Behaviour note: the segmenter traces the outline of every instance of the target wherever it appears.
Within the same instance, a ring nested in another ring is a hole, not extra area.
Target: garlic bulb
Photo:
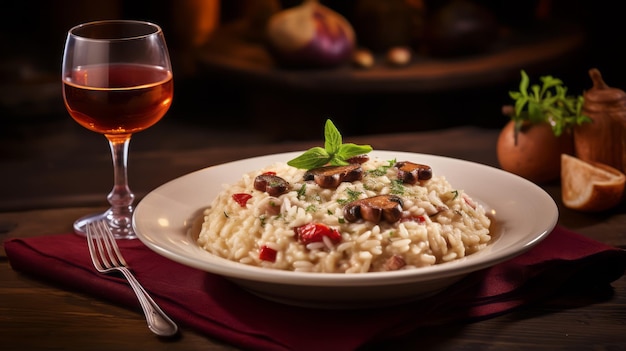
[[[355,45],[355,36],[353,28],[345,18],[336,12],[314,0],[307,0],[302,4],[276,13],[269,20],[267,29],[269,49],[271,53],[280,65],[292,67],[333,67],[350,61]]]

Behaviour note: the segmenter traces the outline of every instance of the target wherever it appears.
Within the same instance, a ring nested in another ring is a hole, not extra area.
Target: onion
[[[515,121],[509,121],[502,130],[499,135],[497,143],[497,157],[502,169],[518,175],[536,183],[546,183],[557,179],[560,175],[560,162],[561,154],[573,154],[574,148],[572,134],[567,132],[558,137],[555,136],[550,125],[546,122],[525,124],[516,136],[515,129]]]
[[[269,20],[267,30],[270,52],[281,66],[294,67],[334,67],[350,61],[355,45],[355,36],[353,28],[345,18],[336,12],[320,4],[315,0],[307,0],[302,4],[276,13]]]

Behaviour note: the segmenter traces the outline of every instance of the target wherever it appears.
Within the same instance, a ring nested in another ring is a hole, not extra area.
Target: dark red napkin
[[[255,350],[319,350],[331,346],[337,350],[353,350],[368,343],[400,337],[421,327],[452,322],[466,322],[498,315],[518,307],[555,294],[563,285],[577,282],[579,287],[594,285],[607,285],[622,276],[626,269],[626,251],[608,246],[558,226],[546,239],[529,251],[509,261],[470,275],[450,288],[434,297],[400,306],[361,310],[319,310],[289,306],[260,299],[218,276],[175,263],[151,251],[138,240],[119,242],[123,254],[140,281],[165,311],[179,324],[240,347]],[[128,307],[137,308],[138,303],[130,288],[123,279],[113,276],[104,276],[96,272],[91,264],[85,239],[73,234],[6,240],[4,246],[13,269],[100,297]]]

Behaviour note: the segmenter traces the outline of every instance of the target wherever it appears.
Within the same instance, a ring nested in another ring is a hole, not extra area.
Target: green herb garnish
[[[452,200],[454,200],[459,196],[459,192],[458,190],[454,190],[450,192],[454,195],[453,196]]]
[[[299,199],[303,199],[306,195],[306,184],[305,182],[299,190],[298,190],[297,194],[297,198]]]
[[[399,195],[403,195],[405,191],[405,188],[401,179],[393,179],[391,183],[391,193],[394,194]]]
[[[394,159],[392,160],[388,160],[388,165],[381,166],[375,169],[368,171],[368,174],[370,174],[374,176],[383,176],[387,173],[388,169],[392,167],[396,164],[396,160]]]
[[[358,199],[359,197],[362,193],[363,192],[359,191],[348,188],[346,191],[348,195],[348,199],[350,202]]]
[[[373,148],[369,145],[358,145],[351,143],[344,144],[340,133],[330,119],[326,121],[324,134],[325,138],[324,148],[318,147],[313,147],[306,151],[301,155],[287,162],[288,165],[294,167],[302,169],[311,169],[323,166],[327,164],[337,166],[348,165],[347,160],[353,157],[371,152]]]
[[[339,199],[336,201],[340,204],[344,204],[357,200],[362,193],[363,192],[355,190],[348,188],[346,189],[347,197],[346,199]]]
[[[539,77],[543,85],[535,84],[531,85],[529,90],[530,81],[528,76],[524,70],[522,70],[519,91],[510,91],[509,95],[515,102],[514,108],[510,113],[510,117],[515,123],[515,133],[517,134],[525,123],[538,123],[545,122],[549,123],[555,136],[559,136],[567,129],[586,122],[590,122],[592,120],[581,113],[584,100],[582,94],[576,97],[567,95],[567,87],[563,86],[563,81],[550,75]]]

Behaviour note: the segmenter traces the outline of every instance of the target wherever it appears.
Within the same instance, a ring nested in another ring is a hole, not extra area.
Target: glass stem
[[[112,229],[127,230],[131,230],[131,225],[134,196],[128,185],[127,168],[128,152],[131,136],[129,133],[128,135],[108,135],[106,136],[109,141],[114,169],[114,185],[112,191],[108,194],[107,199],[111,206],[109,217],[109,221]]]

